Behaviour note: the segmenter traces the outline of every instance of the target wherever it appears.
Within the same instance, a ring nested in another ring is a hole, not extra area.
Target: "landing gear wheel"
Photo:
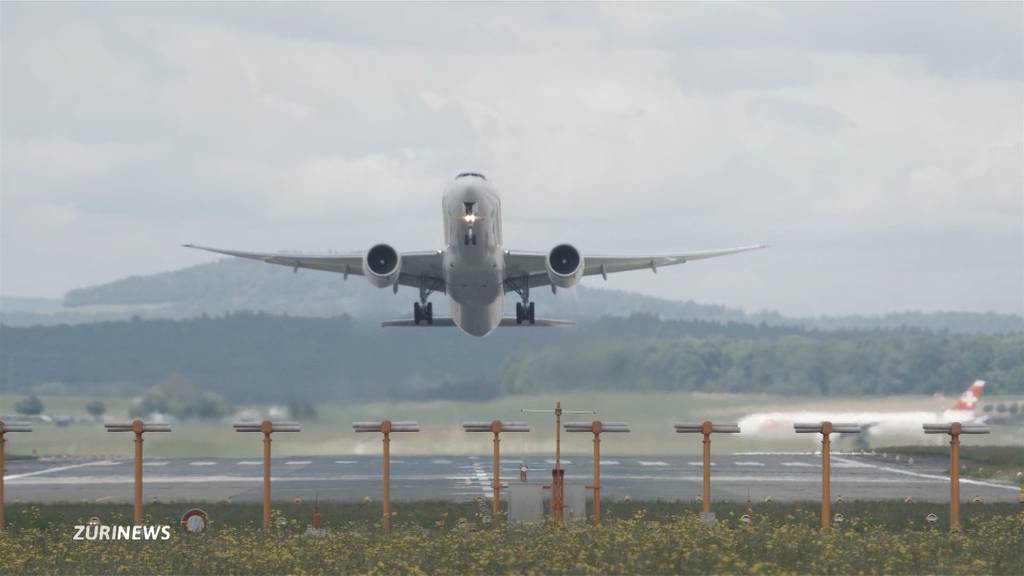
[[[414,303],[414,324],[418,325],[424,318],[424,311],[419,303]]]
[[[521,302],[516,302],[516,321],[517,325],[521,325],[525,319],[525,313],[524,308]]]
[[[530,302],[527,308],[526,313],[527,318],[530,324],[535,324],[535,302]]]
[[[433,324],[433,312],[432,303],[427,303],[423,312],[424,318],[427,324]]]

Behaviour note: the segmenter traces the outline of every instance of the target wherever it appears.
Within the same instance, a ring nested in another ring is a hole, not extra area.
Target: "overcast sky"
[[[184,241],[247,249],[363,250],[381,240],[405,250],[441,248],[440,193],[459,170],[482,170],[502,191],[506,247],[542,250],[569,240],[585,254],[662,252],[769,242],[772,249],[650,273],[612,275],[606,285],[660,296],[800,314],[875,313],[906,309],[1024,312],[1024,4],[697,4],[661,5],[74,4],[2,4],[2,133],[0,294],[57,297],[70,289],[209,261],[211,256],[177,247]]]

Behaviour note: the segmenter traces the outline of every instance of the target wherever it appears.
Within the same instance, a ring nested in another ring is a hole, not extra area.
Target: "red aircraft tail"
[[[962,411],[973,411],[979,400],[986,382],[981,380],[976,380],[971,385],[951,406],[951,410]]]

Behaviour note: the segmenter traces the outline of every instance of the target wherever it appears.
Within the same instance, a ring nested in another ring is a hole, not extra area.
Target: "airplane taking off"
[[[975,411],[986,381],[976,380],[969,387],[948,409],[942,412],[917,411],[913,412],[816,412],[812,411],[757,413],[748,415],[740,419],[738,424],[745,433],[789,435],[793,433],[793,424],[799,422],[820,422],[824,421],[857,423],[863,426],[866,431],[873,435],[880,434],[921,433],[923,424],[959,422],[964,423],[981,423],[985,418],[976,416]]]
[[[183,246],[292,267],[295,271],[304,268],[342,273],[347,280],[349,274],[363,275],[375,288],[391,287],[396,294],[400,285],[419,288],[419,302],[414,303],[412,319],[383,322],[383,326],[456,326],[472,336],[485,336],[499,326],[574,324],[572,321],[535,318],[535,305],[530,300],[530,288],[550,286],[553,293],[559,288],[571,288],[584,276],[601,274],[606,280],[609,273],[646,269],[656,272],[659,267],[681,264],[688,261],[722,256],[766,247],[757,245],[725,249],[642,256],[584,256],[571,244],[559,244],[546,253],[506,250],[503,245],[500,196],[483,174],[466,172],[460,174],[447,186],[443,198],[444,250],[399,253],[389,244],[377,244],[364,253],[343,254],[327,253],[265,253],[229,250],[189,244]],[[452,318],[435,318],[428,297],[434,292],[446,293],[449,298]],[[515,292],[521,300],[516,304],[516,318],[503,318],[503,299],[506,292]]]

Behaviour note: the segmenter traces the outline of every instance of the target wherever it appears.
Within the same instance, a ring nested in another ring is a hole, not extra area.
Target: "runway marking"
[[[77,464],[60,466],[26,473],[4,476],[4,480],[10,480],[29,477],[36,476],[53,472],[57,472],[90,466],[101,466],[118,464],[117,462],[109,461],[96,461]]]
[[[660,461],[638,461],[639,465],[647,467],[654,466],[662,467],[669,466],[668,462]]]
[[[143,466],[164,466],[168,464],[168,462],[164,461],[159,461],[157,462],[143,462]]]
[[[188,463],[191,466],[213,466],[217,464],[217,462],[207,461],[196,461]]]
[[[493,497],[491,490],[492,489],[490,476],[485,471],[480,463],[476,463],[474,466],[474,474],[478,487],[483,493],[484,497]]]
[[[880,466],[867,463],[860,463],[843,458],[834,456],[833,459],[842,462],[850,462],[883,471],[915,477],[924,479],[939,480],[946,482],[950,482],[950,477],[941,475],[920,473],[886,466]],[[961,477],[959,481],[963,484],[968,484],[986,487],[1003,489],[1013,491],[1019,491],[1019,486],[970,479]]]
[[[390,460],[390,463],[393,464],[406,464],[407,462],[403,460]]]
[[[755,461],[735,461],[733,465],[740,466],[764,466],[765,464],[761,462]]]
[[[871,468],[873,467],[865,463],[845,459],[834,456],[832,456],[831,468],[853,469],[860,468]]]
[[[295,461],[288,461],[284,464],[289,465],[306,465],[311,464],[311,461],[307,460],[303,460],[299,461]]]
[[[262,461],[240,461],[235,464],[238,465],[247,466],[262,465]]]
[[[561,459],[560,462],[562,464],[571,464],[572,462],[571,460],[563,459]],[[549,464],[555,464],[555,460],[551,459],[546,459],[545,462]]]
[[[66,476],[26,478],[13,481],[11,485],[34,486],[128,485],[135,481],[129,473],[117,476]],[[223,474],[219,475],[180,475],[162,476],[152,475],[146,478],[147,485],[204,484],[232,484],[257,485],[263,481],[262,475],[235,476]],[[840,477],[832,479],[833,485],[876,485],[880,486],[907,485],[948,485],[948,478],[942,476],[911,473],[908,477],[848,478]],[[816,474],[787,474],[776,476],[752,476],[748,474],[726,474],[715,477],[715,482],[745,484],[771,484],[782,483],[814,485],[821,483]],[[434,481],[450,482],[453,488],[461,481],[468,487],[477,484],[472,490],[477,494],[490,491],[489,477],[485,474],[484,482],[473,475],[458,475],[442,474],[417,476],[393,475],[392,480],[397,483],[410,483]],[[304,482],[359,482],[378,483],[380,479],[379,473],[314,476],[273,476],[272,481],[292,484]],[[668,483],[689,482],[698,483],[702,480],[699,474],[677,475],[610,474],[601,476],[603,480],[616,481],[635,480]],[[1018,487],[964,480],[962,482],[978,484],[1017,491]],[[566,480],[585,482],[589,480],[589,474],[566,475]],[[893,470],[899,474],[905,471]]]
[[[749,451],[745,452],[734,452],[730,455],[737,456],[799,456],[812,455],[816,452],[810,451],[797,452],[795,451],[786,452],[774,451]]]
[[[24,486],[50,486],[87,484],[91,485],[118,484],[129,484],[134,482],[133,475],[121,476],[71,476],[45,477],[29,479],[17,479],[10,484]],[[146,484],[218,483],[257,483],[263,480],[263,476],[235,476],[223,474],[224,475],[150,476],[145,479]],[[379,474],[352,474],[350,475],[318,476],[272,476],[272,482],[335,482],[356,481],[379,482],[380,478]],[[462,476],[442,475],[424,475],[420,476],[392,475],[392,480],[396,482],[411,481],[448,481],[459,480]]]
[[[692,461],[687,463],[689,464],[687,465],[696,466],[703,466],[703,462],[699,461]],[[715,461],[710,463],[712,467],[716,465]]]
[[[620,464],[620,462],[616,460],[601,460],[599,465],[611,466]]]
[[[430,463],[437,464],[451,464],[454,462],[453,461],[445,459],[435,459],[430,461],[432,462]]]
[[[818,465],[805,462],[781,462],[782,466],[789,467],[814,467]]]
[[[352,460],[337,460],[336,459],[335,464],[356,464],[357,462],[358,461]]]

